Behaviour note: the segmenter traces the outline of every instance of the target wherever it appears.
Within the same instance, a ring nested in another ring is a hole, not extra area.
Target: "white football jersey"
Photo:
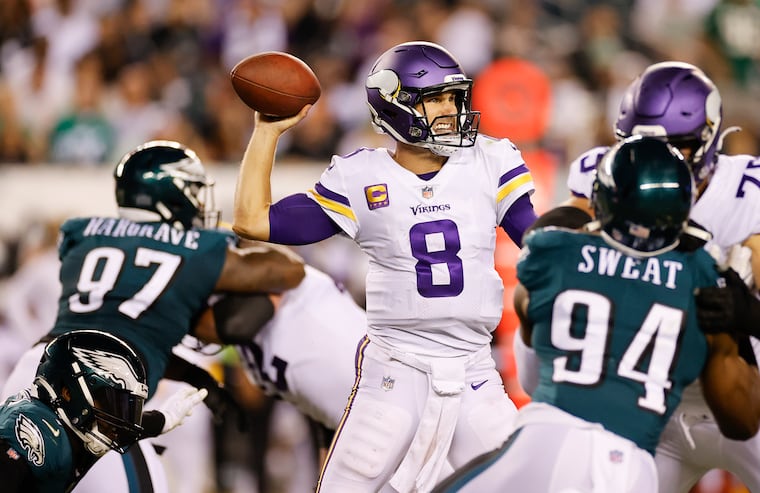
[[[236,346],[249,377],[268,394],[277,396],[291,403],[304,414],[334,430],[337,426],[347,403],[355,378],[354,360],[358,343],[366,332],[366,315],[347,291],[341,289],[330,276],[310,266],[306,266],[306,276],[298,287],[284,293],[273,317],[254,338],[251,344]]]
[[[456,356],[466,354],[490,343],[491,334],[502,316],[503,283],[494,267],[496,227],[519,197],[534,190],[532,178],[518,149],[509,141],[479,136],[475,145],[455,153],[432,179],[424,180],[398,164],[387,149],[361,149],[345,157],[334,157],[310,195],[323,209],[369,256],[366,292],[369,337],[401,350],[431,356]]]

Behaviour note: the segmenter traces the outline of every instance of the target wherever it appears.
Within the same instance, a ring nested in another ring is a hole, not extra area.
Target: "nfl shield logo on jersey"
[[[609,458],[611,463],[613,463],[617,464],[622,463],[623,459],[623,452],[619,450],[613,450],[609,452]]]
[[[381,388],[386,391],[389,391],[393,389],[396,380],[390,377],[383,377]]]
[[[434,190],[432,186],[426,186],[421,189],[422,198],[426,199],[430,199],[432,198],[434,194]]]

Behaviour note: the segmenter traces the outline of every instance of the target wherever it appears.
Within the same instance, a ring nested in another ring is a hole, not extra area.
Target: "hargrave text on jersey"
[[[148,238],[165,243],[184,247],[193,250],[197,250],[199,245],[197,241],[200,236],[200,232],[193,230],[183,230],[171,227],[168,223],[138,223],[125,219],[92,217],[83,233],[84,236],[136,237]]]

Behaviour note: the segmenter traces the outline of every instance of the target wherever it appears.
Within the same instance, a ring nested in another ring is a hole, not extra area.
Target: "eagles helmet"
[[[629,255],[639,257],[650,257],[673,249],[678,245],[680,236],[686,226],[691,207],[693,203],[695,186],[690,169],[680,152],[673,146],[658,138],[641,136],[632,136],[618,143],[607,152],[598,166],[592,194],[592,202],[602,237],[607,243]]]
[[[622,100],[615,128],[618,137],[623,138],[636,134],[661,137],[682,151],[690,150],[686,156],[698,185],[709,179],[714,171],[723,136],[721,135],[722,109],[721,95],[715,85],[699,68],[687,63],[669,61],[651,65],[627,88]]]
[[[481,114],[471,110],[472,80],[466,76],[459,64],[449,52],[440,46],[432,43],[418,41],[400,44],[388,50],[377,59],[366,80],[367,101],[370,109],[373,127],[380,133],[387,133],[398,141],[426,148],[439,155],[449,156],[459,148],[474,146]],[[445,91],[455,91],[457,114],[436,117],[436,120],[453,117],[457,124],[450,132],[436,134],[434,130],[436,121],[429,122],[423,104],[421,113],[414,106],[420,104],[425,96],[441,93]]]
[[[184,230],[194,227],[215,228],[219,218],[219,211],[214,208],[213,181],[207,176],[200,160],[192,150],[176,142],[159,140],[144,143],[125,155],[117,165],[114,174],[116,185],[116,198],[120,216],[137,221],[164,221]]]
[[[103,455],[110,449],[123,453],[141,437],[143,405],[148,395],[147,378],[145,368],[135,352],[121,340],[110,334],[96,330],[77,330],[58,336],[46,346],[34,381],[39,398],[50,405],[59,417],[83,442],[88,451],[97,456]]]

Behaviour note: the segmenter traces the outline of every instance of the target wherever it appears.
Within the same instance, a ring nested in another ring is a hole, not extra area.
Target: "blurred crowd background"
[[[760,0],[77,0],[0,0],[0,183],[8,177],[7,170],[23,168],[111,170],[122,153],[147,140],[162,138],[181,141],[197,151],[211,173],[235,170],[253,127],[252,113],[234,94],[228,76],[231,67],[248,55],[270,50],[286,51],[302,58],[313,68],[322,85],[322,97],[305,120],[284,136],[278,149],[281,161],[312,164],[318,174],[332,154],[344,154],[360,146],[386,145],[386,140],[369,126],[363,79],[377,56],[396,43],[414,40],[435,41],[450,50],[475,82],[475,107],[483,112],[481,131],[517,142],[537,180],[539,212],[566,196],[563,174],[571,160],[586,149],[613,141],[612,127],[622,91],[643,68],[656,61],[681,60],[700,66],[718,85],[724,100],[724,128],[736,124],[744,129],[726,139],[727,152],[760,155]],[[55,240],[59,217],[28,217],[28,227],[0,236],[0,333],[0,361],[12,363],[14,354],[48,329],[57,307],[48,300],[55,299]],[[361,303],[362,270],[347,264],[343,243],[311,252],[308,259],[350,285]],[[700,485],[701,491],[745,491],[718,475]],[[275,476],[284,459],[281,450],[268,460]],[[243,447],[262,465],[267,452]],[[508,276],[513,255],[500,259]],[[231,453],[243,462],[248,455],[237,448]],[[34,201],[55,201],[57,197],[34,197]],[[293,418],[285,418],[285,429],[293,429]]]

